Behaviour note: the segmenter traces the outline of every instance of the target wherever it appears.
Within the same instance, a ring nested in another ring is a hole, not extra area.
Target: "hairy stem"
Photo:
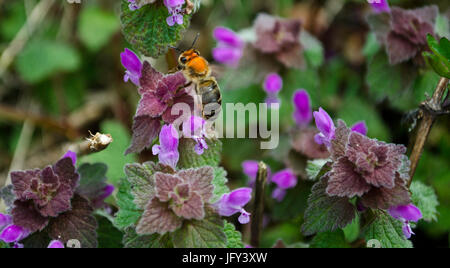
[[[264,202],[264,197],[265,187],[267,179],[267,167],[265,163],[261,162],[259,164],[258,172],[255,184],[255,196],[252,215],[251,218],[251,246],[257,248],[260,244],[260,240],[262,229],[263,222]]]
[[[420,115],[423,117],[419,125],[417,133],[416,138],[410,157],[411,164],[410,171],[410,178],[408,182],[408,187],[410,186],[421,155],[423,151],[426,141],[438,112],[441,111],[442,99],[444,95],[448,85],[449,79],[445,78],[441,78],[431,99],[421,104],[420,111]]]

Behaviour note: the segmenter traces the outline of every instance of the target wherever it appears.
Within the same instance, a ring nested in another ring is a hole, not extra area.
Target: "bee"
[[[199,51],[193,48],[197,40],[199,35],[197,35],[190,49],[182,51],[178,59],[178,69],[182,71],[188,82],[187,86],[194,84],[196,92],[202,98],[202,114],[205,119],[210,120],[214,120],[219,114],[221,110],[221,105],[222,97],[220,89],[215,77],[211,76],[211,69],[207,60],[201,56]]]

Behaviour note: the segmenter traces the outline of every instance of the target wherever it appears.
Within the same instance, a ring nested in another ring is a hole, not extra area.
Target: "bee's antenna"
[[[193,48],[197,41],[200,35],[200,33],[197,33],[197,34],[192,44],[191,49]]]

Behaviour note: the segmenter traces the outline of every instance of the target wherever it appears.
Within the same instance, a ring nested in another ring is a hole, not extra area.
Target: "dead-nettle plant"
[[[107,184],[107,166],[101,163],[77,164],[76,155],[84,154],[81,148],[76,154],[70,151],[54,164],[41,169],[15,171],[10,174],[12,184],[0,189],[0,197],[7,206],[7,212],[0,215],[0,239],[9,247],[46,247],[55,248],[67,246],[106,247],[113,239],[120,246],[131,248],[222,247],[244,248],[241,233],[225,217],[237,216],[236,223],[251,224],[251,246],[259,246],[260,236],[268,222],[265,213],[272,211],[273,219],[281,221],[290,217],[302,220],[302,231],[312,247],[320,245],[333,246],[347,245],[343,233],[356,232],[354,247],[364,245],[368,241],[379,241],[382,247],[411,247],[410,237],[418,220],[436,220],[437,199],[433,189],[419,182],[411,181],[433,121],[438,115],[448,113],[448,95],[443,99],[448,86],[449,70],[449,41],[444,38],[437,42],[434,27],[438,10],[434,6],[411,10],[390,7],[385,0],[372,3],[375,12],[368,17],[369,23],[387,53],[391,65],[408,64],[417,68],[425,67],[422,55],[442,78],[432,98],[421,104],[422,118],[410,162],[406,154],[406,147],[369,138],[366,122],[361,121],[349,127],[340,119],[336,123],[324,109],[313,112],[311,99],[306,89],[295,90],[288,103],[282,98],[283,78],[275,70],[317,68],[323,62],[323,49],[320,42],[304,31],[300,21],[263,14],[258,15],[252,27],[249,41],[227,28],[217,27],[212,34],[218,43],[212,54],[216,61],[238,71],[245,69],[248,62],[256,65],[258,81],[267,96],[263,108],[247,104],[240,107],[241,113],[266,115],[268,103],[278,108],[293,104],[292,121],[296,123],[285,136],[289,141],[285,147],[272,153],[270,157],[280,163],[273,172],[268,165],[251,160],[243,162],[244,173],[250,178],[249,186],[232,190],[227,187],[227,173],[221,165],[222,142],[212,131],[195,94],[194,86],[181,71],[161,73],[145,57],[159,58],[181,40],[192,16],[199,8],[201,0],[122,0],[121,22],[123,34],[136,53],[127,48],[119,57],[125,69],[124,80],[135,85],[140,98],[133,120],[131,144],[124,153],[128,154],[151,150],[157,161],[127,164],[115,198],[115,207],[104,202],[114,191],[114,186]],[[96,139],[99,134],[89,140],[89,150],[104,150],[112,140],[110,136]],[[272,109],[271,132],[276,135],[274,148],[278,143],[278,109]],[[266,120],[258,130],[248,127],[251,138],[263,132],[271,137]],[[225,114],[227,118],[234,118],[235,106],[229,105]],[[302,206],[290,206],[297,200],[301,200]],[[264,198],[268,187],[272,198]],[[246,206],[254,199],[251,212]],[[280,240],[276,247],[286,247]],[[234,136],[234,127],[227,130]]]

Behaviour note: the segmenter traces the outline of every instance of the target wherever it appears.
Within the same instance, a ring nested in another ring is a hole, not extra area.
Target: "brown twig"
[[[64,135],[70,139],[74,139],[79,136],[78,131],[69,124],[64,124],[54,119],[47,117],[39,115],[32,114],[12,107],[5,106],[0,104],[0,118],[9,120],[22,122],[28,120],[37,126],[45,128],[52,129]]]
[[[444,95],[448,85],[449,79],[445,78],[441,78],[431,99],[426,101],[422,103],[419,111],[422,118],[418,128],[416,138],[410,157],[411,164],[410,171],[410,178],[408,182],[408,187],[410,186],[421,155],[423,151],[427,138],[429,134],[434,121],[437,115],[442,109],[442,99]]]
[[[253,212],[251,218],[251,246],[257,248],[260,244],[260,240],[263,223],[264,202],[264,198],[265,186],[267,179],[267,167],[265,163],[261,162],[259,164],[258,172],[255,184],[255,196],[253,208]]]

